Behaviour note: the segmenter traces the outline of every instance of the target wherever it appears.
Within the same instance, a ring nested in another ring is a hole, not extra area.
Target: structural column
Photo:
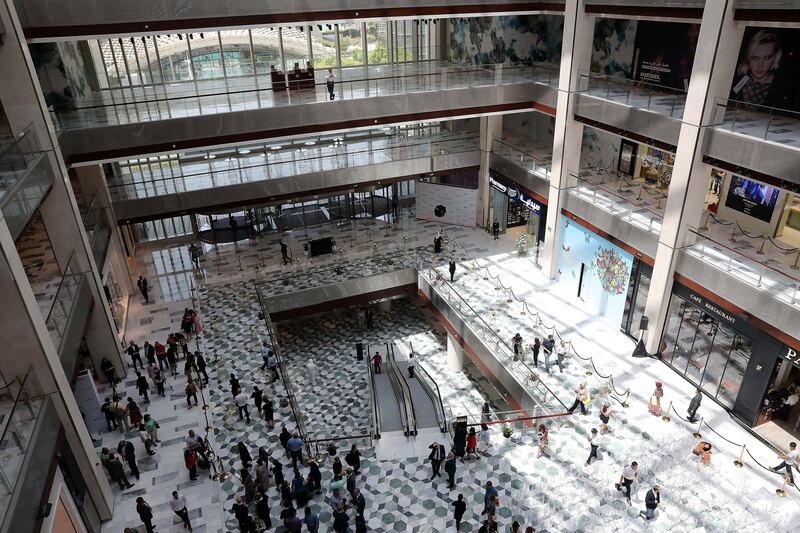
[[[586,14],[584,0],[566,0],[557,102],[551,175],[548,197],[548,205],[544,243],[541,262],[543,272],[552,280],[556,274],[559,251],[561,210],[569,188],[575,186],[575,180],[572,174],[579,172],[583,125],[574,119],[574,108],[580,81],[579,76],[581,71],[588,71],[590,66],[595,17]]]
[[[449,369],[454,372],[459,372],[463,370],[464,357],[464,353],[463,349],[448,331],[447,336],[447,361]]]
[[[739,47],[745,26],[734,21],[734,0],[721,0],[707,3],[704,10],[681,127],[671,181],[645,311],[649,324],[645,345],[649,354],[658,353],[669,304],[676,264],[681,247],[691,244],[692,235],[688,227],[699,228],[705,194],[712,169],[703,162],[704,126],[712,123],[717,97],[726,95],[734,74]]]
[[[492,196],[489,184],[491,155],[493,139],[502,137],[502,115],[480,116],[480,161],[476,218],[476,225],[482,227],[487,227],[492,223],[486,219],[489,214],[489,205]]]

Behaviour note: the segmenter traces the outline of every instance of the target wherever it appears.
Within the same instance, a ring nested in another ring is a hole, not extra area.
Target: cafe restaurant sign
[[[751,338],[755,338],[758,334],[758,330],[748,322],[747,317],[734,313],[719,306],[700,295],[675,282],[673,292],[686,300],[713,318],[732,327]]]
[[[528,211],[538,214],[542,208],[541,204],[526,194],[514,188],[502,184],[490,176],[490,185],[500,192],[506,195],[511,199],[522,203]]]

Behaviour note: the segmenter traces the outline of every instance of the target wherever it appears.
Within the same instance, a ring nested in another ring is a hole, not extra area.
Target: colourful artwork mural
[[[589,313],[601,316],[609,323],[618,327],[622,320],[633,261],[632,255],[575,222],[562,216],[560,221],[561,237],[555,288],[570,301],[574,301],[577,307],[584,309]]]
[[[546,15],[526,15],[521,16],[479,17],[464,19],[455,19],[451,22],[450,45],[451,60],[455,62],[474,64],[536,62],[558,63],[560,59],[563,28],[563,17]]]

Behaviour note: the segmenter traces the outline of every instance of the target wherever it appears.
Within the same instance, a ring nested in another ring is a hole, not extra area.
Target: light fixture
[[[258,155],[261,157],[266,158],[270,155],[266,152],[263,152]]]
[[[193,40],[193,34],[191,33],[188,34],[189,38],[189,39]]]
[[[332,30],[332,25],[330,24],[328,24],[326,25],[328,30]]]
[[[252,153],[251,152],[251,150],[247,148],[243,148],[237,150],[240,155],[244,155]]]
[[[178,34],[178,38],[181,40],[183,40],[183,34]]]
[[[306,141],[304,144],[307,146],[313,146],[317,143],[314,141]]]
[[[199,34],[201,39],[205,38],[204,37],[204,33],[203,32],[199,32],[201,33]]]
[[[141,39],[144,44],[146,41],[146,37],[144,36],[142,36]]]
[[[270,147],[271,150],[279,150],[283,147],[279,145],[275,145]]]
[[[212,154],[208,154],[204,156],[204,159],[208,159],[207,160],[211,159],[215,159],[216,157],[216,155]]]
[[[317,25],[317,26],[320,32],[321,30],[322,32],[323,28],[321,24],[319,24]]]
[[[437,19],[433,19],[433,24],[437,24]]]

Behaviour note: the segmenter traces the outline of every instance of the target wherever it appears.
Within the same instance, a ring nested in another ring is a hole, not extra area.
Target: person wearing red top
[[[184,456],[186,468],[189,470],[190,480],[195,481],[197,478],[197,463],[198,457],[196,452],[190,449],[184,449]]]
[[[377,351],[374,356],[370,359],[373,361],[375,374],[380,374],[381,372],[381,368],[382,358],[381,356]]]
[[[129,417],[130,422],[131,426],[138,426],[142,422],[143,418],[141,411],[137,404],[133,399],[133,398],[128,397],[128,403],[125,409]]]
[[[168,366],[166,360],[166,350],[164,345],[157,341],[156,341],[154,345],[154,349],[159,365],[159,369],[163,372],[166,366]]]
[[[474,427],[470,427],[467,438],[466,449],[466,458],[468,459],[470,455],[474,455],[477,459],[478,456],[476,451],[477,445],[477,434]]]

